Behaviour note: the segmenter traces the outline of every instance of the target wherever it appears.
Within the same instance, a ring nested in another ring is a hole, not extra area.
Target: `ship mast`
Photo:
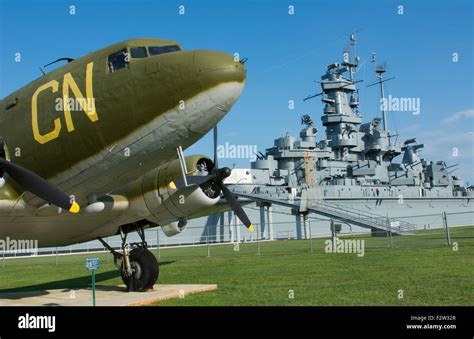
[[[344,60],[348,65],[349,66],[350,76],[350,80],[353,81],[354,79],[354,68],[357,68],[360,60],[359,56],[357,56],[356,51],[356,35],[354,31],[350,36],[350,45],[352,48],[352,53],[353,60],[352,64],[348,62],[350,61],[348,60]]]
[[[377,80],[376,82],[369,85],[366,87],[370,87],[376,85],[380,85],[380,108],[382,115],[382,121],[383,131],[389,133],[388,128],[386,105],[384,90],[384,83],[391,80],[396,77],[387,78],[389,79],[384,79],[383,76],[386,71],[386,65],[382,64],[375,67],[375,71]],[[375,65],[376,59],[376,54],[372,52],[372,58],[371,62]],[[389,139],[389,145],[390,143],[390,135],[388,135]]]
[[[380,66],[376,68],[376,75],[379,80],[380,86],[381,106],[382,115],[383,129],[384,131],[388,131],[388,127],[387,120],[385,105],[384,86],[383,74],[385,73],[385,67],[381,66]]]

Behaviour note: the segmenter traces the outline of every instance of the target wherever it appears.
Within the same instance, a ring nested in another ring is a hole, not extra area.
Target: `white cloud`
[[[446,118],[445,118],[440,122],[443,124],[454,124],[461,120],[474,118],[474,109],[467,109],[469,110],[460,111],[452,114]]]

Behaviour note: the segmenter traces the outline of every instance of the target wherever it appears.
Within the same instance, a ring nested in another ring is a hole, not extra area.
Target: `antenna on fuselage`
[[[75,60],[74,58],[64,57],[65,58],[60,58],[45,65],[39,68],[43,75],[44,77],[46,74],[44,68],[49,66],[55,63],[62,61],[67,61],[69,63]]]
[[[65,58],[60,58],[45,65],[42,67],[46,67],[51,65],[60,61],[67,61],[69,63],[75,60],[74,58],[64,57]]]

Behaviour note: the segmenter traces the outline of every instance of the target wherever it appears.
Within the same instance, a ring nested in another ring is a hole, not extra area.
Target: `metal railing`
[[[410,232],[416,230],[416,225],[410,223],[405,221],[378,215],[373,213],[362,211],[357,209],[332,203],[317,201],[308,201],[307,209],[312,210],[316,213],[326,212],[329,216],[333,216],[339,219],[342,219],[353,223],[357,223],[361,226],[368,226],[398,233],[405,232]],[[390,221],[396,222],[397,226],[391,226]]]
[[[283,200],[280,196],[279,198],[268,196],[252,196],[251,194],[234,191],[234,194],[241,197],[262,202],[284,206],[294,209],[301,209],[304,204],[304,210],[331,218],[337,219],[363,227],[373,228],[400,234],[416,230],[416,225],[400,220],[367,212],[363,212],[357,209],[312,199],[304,198],[304,190],[301,198],[295,199]],[[391,226],[390,220],[395,221],[397,226]]]

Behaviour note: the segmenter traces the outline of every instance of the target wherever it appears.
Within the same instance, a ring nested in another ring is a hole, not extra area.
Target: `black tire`
[[[151,252],[146,249],[142,248],[134,248],[130,253],[130,263],[135,272],[135,274],[130,278],[125,277],[123,267],[124,263],[122,261],[122,268],[121,273],[123,281],[128,289],[130,282],[130,280],[133,279],[133,291],[137,291],[142,292],[152,288],[156,282],[159,274],[159,269],[157,261],[155,257]]]

